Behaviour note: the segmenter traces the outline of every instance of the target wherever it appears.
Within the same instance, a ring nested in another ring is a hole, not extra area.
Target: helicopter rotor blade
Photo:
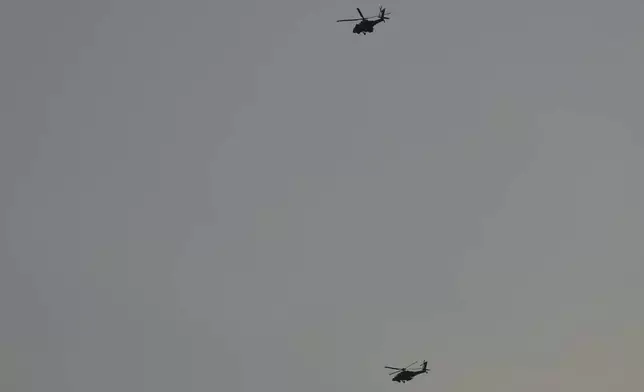
[[[341,22],[354,21],[360,21],[363,19],[343,19],[341,20],[337,20],[337,22]]]
[[[365,19],[360,9],[358,7],[357,10],[358,12],[362,18],[363,19]]]
[[[395,374],[398,373],[402,372],[404,370],[400,370],[393,372],[389,373],[390,376]]]
[[[404,370],[400,368],[388,367],[390,366],[385,366],[385,368],[395,370]]]
[[[413,362],[413,363],[409,365],[402,369],[407,369],[411,366],[418,362],[419,361],[417,361]]]
[[[364,19],[370,20],[368,19],[390,19],[390,18],[386,16],[392,14],[390,13],[386,13],[384,14],[380,14],[375,16],[371,16]]]

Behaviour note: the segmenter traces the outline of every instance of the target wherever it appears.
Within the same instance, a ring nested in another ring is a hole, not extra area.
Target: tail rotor
[[[386,12],[386,8],[383,8],[380,4],[379,6],[380,14],[379,16],[383,23],[385,23],[388,18],[389,20],[389,17],[385,16],[390,14],[391,13],[387,14],[384,12]]]

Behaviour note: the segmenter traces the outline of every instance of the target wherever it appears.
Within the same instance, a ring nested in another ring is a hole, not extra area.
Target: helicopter
[[[427,368],[427,361],[424,361],[421,369],[415,370],[406,370],[418,361],[415,362],[403,368],[397,368],[385,366],[385,368],[397,370],[389,374],[390,375],[396,374],[392,380],[393,382],[404,383],[407,381],[411,381],[414,377],[420,374],[427,373],[430,371]]]
[[[389,15],[392,13],[385,13],[386,9],[381,6],[379,6],[380,11],[378,16],[368,17],[370,18],[365,18],[358,7],[357,10],[361,17],[360,19],[345,19],[339,20],[336,22],[355,21],[360,21],[360,23],[356,24],[353,30],[353,33],[358,34],[362,33],[364,36],[368,33],[373,33],[375,25],[381,22],[386,22],[384,21],[390,18],[385,15]],[[378,18],[374,20],[370,20],[370,19]]]

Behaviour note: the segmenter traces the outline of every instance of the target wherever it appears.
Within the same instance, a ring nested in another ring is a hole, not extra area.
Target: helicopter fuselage
[[[397,382],[404,382],[412,380],[414,377],[420,374],[428,372],[425,370],[420,370],[418,371],[404,371],[397,374],[392,380],[392,381]]]
[[[361,34],[372,33],[374,30],[374,26],[383,21],[381,19],[377,20],[364,20],[354,26],[353,33],[357,34]]]

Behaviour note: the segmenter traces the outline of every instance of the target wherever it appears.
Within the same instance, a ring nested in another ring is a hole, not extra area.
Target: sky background
[[[0,13],[0,389],[9,392],[221,391],[232,392],[420,392],[578,392],[635,391],[644,389],[644,241],[644,77],[644,4],[639,0],[487,0],[389,1],[391,19],[367,36],[352,35],[352,23],[334,23],[338,19],[377,13],[378,2],[292,0],[236,1],[181,0],[41,1],[3,1]],[[383,365],[400,366],[426,359],[432,372],[405,385],[392,383]]]

